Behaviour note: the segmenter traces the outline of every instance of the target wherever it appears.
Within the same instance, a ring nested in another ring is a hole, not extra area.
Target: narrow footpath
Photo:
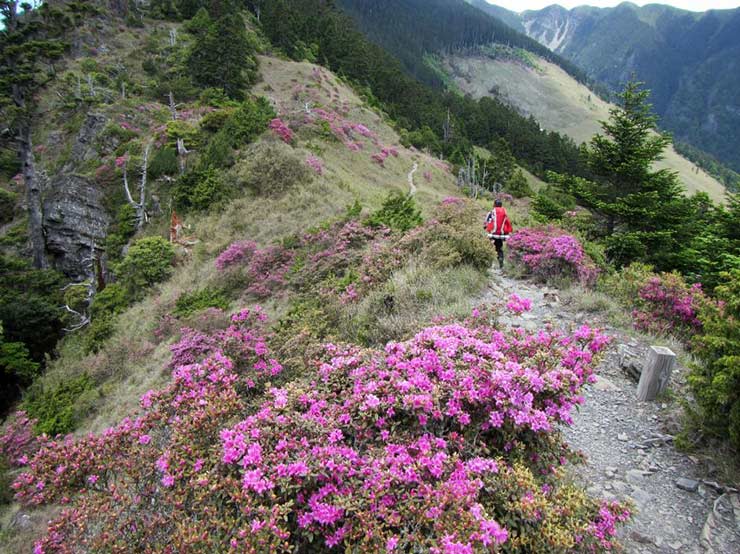
[[[513,279],[493,269],[493,276],[482,302],[505,301],[513,292],[532,301],[532,310],[518,316],[506,315],[501,318],[502,325],[535,330],[550,324],[556,328],[565,329],[587,323],[604,329],[613,340],[598,370],[598,381],[584,390],[585,403],[575,415],[573,425],[562,430],[570,446],[586,455],[586,465],[574,467],[573,477],[587,488],[588,493],[596,497],[632,501],[637,511],[630,523],[621,529],[620,538],[628,554],[740,554],[740,496],[736,490],[715,482],[711,462],[678,451],[673,444],[673,434],[678,428],[679,403],[666,400],[638,402],[635,395],[637,384],[623,368],[631,361],[640,360],[650,346],[598,320],[598,316],[581,312],[561,301],[558,290],[526,281]],[[676,367],[672,380],[680,384],[685,377],[686,368]]]

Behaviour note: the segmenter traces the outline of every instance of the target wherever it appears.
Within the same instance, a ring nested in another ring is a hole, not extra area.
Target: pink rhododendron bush
[[[476,226],[480,214],[477,205],[464,199],[449,198],[440,203],[435,212],[435,218],[405,233],[393,233],[385,226],[374,226],[354,218],[340,220],[295,236],[279,245],[260,248],[254,241],[239,241],[231,244],[216,258],[215,265],[220,271],[241,272],[240,282],[248,293],[259,299],[287,290],[323,296],[328,302],[337,299],[344,303],[358,301],[369,291],[386,281],[394,270],[398,269],[413,256],[441,268],[468,264],[480,269],[488,269],[495,254],[489,242]]]
[[[535,278],[545,281],[562,277],[576,279],[584,285],[592,285],[598,274],[598,269],[591,258],[585,253],[581,244],[577,238],[554,226],[533,228],[524,228],[513,233],[507,242],[511,258],[517,263],[522,264]]]
[[[409,341],[387,344],[382,351],[329,343],[296,381],[285,380],[280,364],[270,356],[271,335],[265,332],[265,318],[258,309],[234,314],[230,328],[210,334],[185,333],[173,348],[172,381],[166,388],[147,392],[142,398],[140,411],[100,434],[77,438],[41,439],[41,445],[14,484],[18,500],[29,505],[56,503],[64,507],[35,546],[35,552],[103,552],[126,551],[175,552],[428,552],[433,554],[487,552],[601,552],[615,549],[615,526],[630,515],[618,504],[597,501],[561,479],[564,465],[573,457],[559,436],[558,425],[570,423],[583,384],[591,380],[594,366],[608,339],[597,330],[583,326],[571,334],[544,331],[530,335],[519,329],[507,335],[488,325],[491,318],[476,312],[468,321],[425,328]]]
[[[691,337],[701,332],[702,324],[699,317],[699,313],[703,307],[709,309],[714,304],[712,300],[704,294],[701,284],[697,283],[689,286],[678,273],[662,273],[651,277],[638,290],[638,298],[634,300],[635,308],[632,313],[636,328],[658,334],[671,334],[685,341],[689,341]]]

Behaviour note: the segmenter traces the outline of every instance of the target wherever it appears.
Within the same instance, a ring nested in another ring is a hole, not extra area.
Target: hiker
[[[500,268],[502,269],[504,260],[503,245],[503,241],[507,239],[512,230],[512,226],[505,209],[502,206],[502,201],[498,199],[494,203],[494,207],[487,215],[484,226],[489,238],[494,244]]]

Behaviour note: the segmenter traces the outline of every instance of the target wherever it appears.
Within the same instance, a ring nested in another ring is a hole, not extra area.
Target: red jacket
[[[492,211],[488,213],[484,227],[490,238],[506,238],[512,231],[512,226],[504,207],[495,207]]]

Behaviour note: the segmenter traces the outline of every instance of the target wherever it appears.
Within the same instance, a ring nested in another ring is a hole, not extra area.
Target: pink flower
[[[146,445],[150,443],[151,442],[151,438],[150,436],[146,434],[142,434],[139,438],[139,443],[142,445]]]

